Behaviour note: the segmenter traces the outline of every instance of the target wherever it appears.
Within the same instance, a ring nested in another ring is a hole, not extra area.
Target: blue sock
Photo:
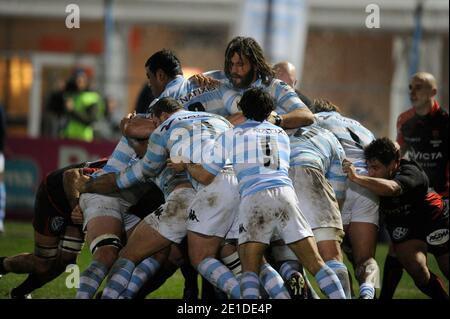
[[[340,282],[345,293],[347,299],[351,299],[351,292],[350,281],[348,271],[346,267],[343,263],[336,260],[328,260],[330,261],[326,261],[326,264],[334,271],[338,278]]]
[[[364,283],[360,285],[359,294],[360,299],[374,299],[375,295],[375,288],[372,284],[366,283]]]
[[[124,291],[127,287],[133,271],[135,267],[134,263],[127,259],[123,258],[119,258],[113,265],[105,288],[102,295],[102,299],[117,299]]]
[[[3,181],[1,182],[0,183],[0,222],[4,222],[3,221],[5,217],[6,196],[5,186],[5,182]]]
[[[160,263],[155,259],[151,257],[148,257],[141,262],[133,271],[131,278],[126,289],[120,297],[127,299],[132,299],[146,282],[153,276],[160,267]]]
[[[108,272],[108,268],[102,263],[98,261],[93,260],[85,271],[81,274],[80,279],[80,286],[77,291],[76,298],[79,299],[89,299],[93,298],[98,288]]]
[[[216,287],[230,295],[231,299],[240,299],[240,293],[239,282],[231,271],[224,265],[218,260],[213,258],[208,257],[203,260],[197,267],[197,271],[206,279],[212,284]]]
[[[267,262],[261,266],[260,271],[260,275],[259,275],[261,283],[263,284],[264,288],[268,293],[271,298],[276,299],[291,299],[288,291],[285,287],[284,282],[279,273],[274,270]]]
[[[290,280],[291,276],[294,274],[299,272],[300,268],[298,261],[295,261],[291,260],[289,261],[285,261],[281,266],[279,272],[281,276],[285,281]]]
[[[241,275],[240,289],[241,291],[242,299],[259,299],[259,296],[260,282],[257,274],[253,272],[243,272],[242,277]]]
[[[319,286],[323,293],[331,299],[346,299],[346,297],[341,284],[337,276],[332,269],[325,265],[315,274],[315,278]]]

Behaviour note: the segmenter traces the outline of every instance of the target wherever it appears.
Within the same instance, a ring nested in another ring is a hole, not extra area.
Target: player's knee
[[[201,262],[201,261],[207,257],[204,253],[204,251],[199,247],[198,247],[194,249],[189,249],[189,259],[191,264],[195,269]]]
[[[60,265],[65,266],[69,264],[76,263],[76,259],[78,255],[81,251],[84,243],[84,240],[78,237],[68,236],[69,235],[64,235],[61,240],[59,244],[59,248],[61,253],[60,255],[59,262]]]
[[[110,266],[114,263],[118,256],[118,251],[122,248],[122,244],[121,240],[117,235],[113,234],[104,234],[99,236],[93,240],[90,246],[90,250],[95,259],[101,262],[106,266]]]
[[[235,252],[237,252],[237,240],[233,239],[226,239],[222,244],[221,248],[220,249],[220,257],[223,258],[228,256],[234,253]]]
[[[417,286],[423,286],[427,284],[429,279],[429,272],[427,266],[417,262],[411,262],[406,264],[405,263],[405,268],[412,278]]]

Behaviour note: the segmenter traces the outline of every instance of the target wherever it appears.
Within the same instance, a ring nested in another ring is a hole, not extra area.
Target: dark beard
[[[246,75],[242,78],[241,77],[241,81],[239,84],[235,83],[235,81],[233,77],[231,79],[233,86],[237,88],[241,89],[249,87],[252,82],[253,82],[254,74],[254,68],[252,67]]]

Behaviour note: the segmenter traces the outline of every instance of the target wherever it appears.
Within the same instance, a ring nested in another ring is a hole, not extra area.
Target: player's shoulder
[[[270,92],[277,92],[280,94],[285,94],[290,92],[295,94],[296,96],[294,89],[286,83],[278,79],[275,78],[270,81],[270,82],[267,86]]]
[[[398,126],[400,126],[412,118],[413,118],[416,113],[414,108],[411,108],[403,112],[399,115],[397,120]]]

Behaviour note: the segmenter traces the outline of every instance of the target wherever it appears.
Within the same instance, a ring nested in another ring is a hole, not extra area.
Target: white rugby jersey
[[[375,138],[371,132],[357,121],[343,116],[337,112],[322,112],[314,114],[316,121],[320,126],[329,130],[335,135],[341,144],[345,152],[346,158],[352,162],[359,173],[367,174],[367,166],[364,154],[364,148],[372,142]]]
[[[159,125],[151,135],[149,140],[149,144],[145,156],[117,176],[116,181],[117,185],[121,189],[127,188],[150,177],[156,177],[166,166],[166,159],[181,156],[195,163],[200,163],[204,156],[202,151],[207,143],[213,141],[222,133],[233,126],[226,119],[218,115],[202,112],[192,112],[183,110],[174,113],[165,121]]]
[[[204,168],[212,174],[217,175],[224,166],[230,162],[233,166],[236,175],[239,182],[240,193],[242,197],[249,195],[262,190],[277,187],[287,186],[292,187],[292,182],[288,176],[289,163],[290,153],[289,138],[286,132],[281,128],[266,121],[262,122],[252,120],[248,120],[241,124],[219,136],[210,151],[212,159],[207,163],[203,164]]]
[[[338,198],[344,198],[345,196],[347,175],[343,172],[341,163],[345,157],[345,153],[341,145],[334,134],[316,124],[300,128],[290,139],[291,144],[290,165],[294,166],[311,167],[320,170],[329,181],[333,188]]]

